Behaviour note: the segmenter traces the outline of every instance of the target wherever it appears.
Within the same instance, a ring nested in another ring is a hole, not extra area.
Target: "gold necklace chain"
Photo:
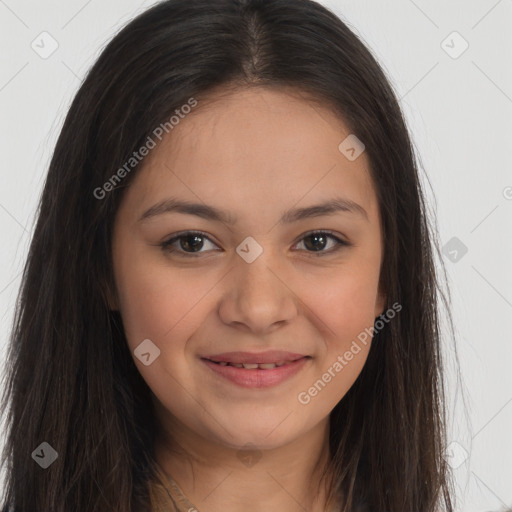
[[[174,504],[178,512],[200,512],[195,505],[193,505],[185,495],[175,480],[166,472],[159,466],[160,470],[166,478],[167,482],[170,486],[170,490],[167,485],[163,484],[166,491],[173,504]]]
[[[175,506],[178,512],[200,512],[195,505],[191,503],[174,479],[158,465],[163,474],[166,478],[169,485],[171,486],[171,490],[167,485],[163,484],[172,502]],[[339,509],[338,504],[334,504],[327,512],[337,512]]]

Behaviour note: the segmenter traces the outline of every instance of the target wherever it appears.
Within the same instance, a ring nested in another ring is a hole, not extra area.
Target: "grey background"
[[[365,41],[387,73],[399,97],[426,174],[424,180],[431,209],[436,213],[453,299],[462,380],[457,377],[455,362],[446,333],[445,348],[448,371],[448,403],[451,413],[449,433],[450,449],[446,455],[457,479],[458,511],[483,512],[512,506],[512,376],[511,367],[512,341],[509,325],[512,314],[512,157],[509,150],[512,140],[512,0],[458,1],[395,0],[386,2],[333,0],[320,2],[334,10]],[[155,2],[79,0],[37,2],[33,0],[0,0],[0,147],[1,151],[0,192],[0,357],[3,364],[22,267],[33,228],[35,210],[53,147],[68,107],[82,79],[103,47],[120,27]],[[47,57],[52,44],[59,44],[55,52]]]

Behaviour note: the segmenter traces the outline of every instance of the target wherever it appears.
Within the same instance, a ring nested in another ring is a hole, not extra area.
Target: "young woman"
[[[167,0],[141,14],[116,35],[93,66],[72,103],[51,160],[26,267],[10,347],[3,405],[9,427],[4,459],[8,468],[3,510],[25,512],[254,511],[360,511],[397,512],[454,510],[444,456],[445,426],[438,315],[439,283],[433,258],[437,248],[420,183],[415,155],[398,102],[381,68],[366,47],[342,21],[325,8],[310,0]]]

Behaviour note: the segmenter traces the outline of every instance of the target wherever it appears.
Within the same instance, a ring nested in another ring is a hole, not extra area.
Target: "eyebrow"
[[[236,224],[238,220],[236,216],[229,212],[221,210],[212,206],[200,203],[196,203],[180,200],[173,198],[169,198],[158,203],[146,210],[139,219],[140,222],[156,216],[168,213],[178,213],[194,215],[207,220],[221,222],[230,225]],[[335,197],[325,202],[315,205],[299,208],[293,208],[284,212],[279,222],[281,224],[290,224],[305,219],[320,216],[332,215],[339,212],[344,212],[356,214],[369,221],[368,215],[365,209],[360,205],[351,200],[340,197]]]

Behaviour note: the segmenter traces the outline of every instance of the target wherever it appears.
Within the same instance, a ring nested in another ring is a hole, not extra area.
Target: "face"
[[[338,148],[351,131],[329,111],[289,92],[261,89],[243,89],[201,104],[182,120],[146,158],[126,193],[114,223],[113,254],[116,294],[111,305],[121,313],[130,350],[138,369],[153,393],[155,402],[166,417],[204,439],[236,449],[249,443],[262,448],[273,448],[294,440],[328,419],[329,413],[353,384],[365,363],[371,341],[346,357],[358,336],[384,311],[385,300],[378,287],[382,252],[380,217],[365,152],[351,162]],[[269,354],[267,362],[287,363],[276,368],[238,368],[212,362],[207,359],[253,362],[268,351],[282,351],[288,354]],[[337,200],[352,201],[356,206],[328,211],[310,207]],[[169,200],[199,204],[203,209],[178,209]]]

